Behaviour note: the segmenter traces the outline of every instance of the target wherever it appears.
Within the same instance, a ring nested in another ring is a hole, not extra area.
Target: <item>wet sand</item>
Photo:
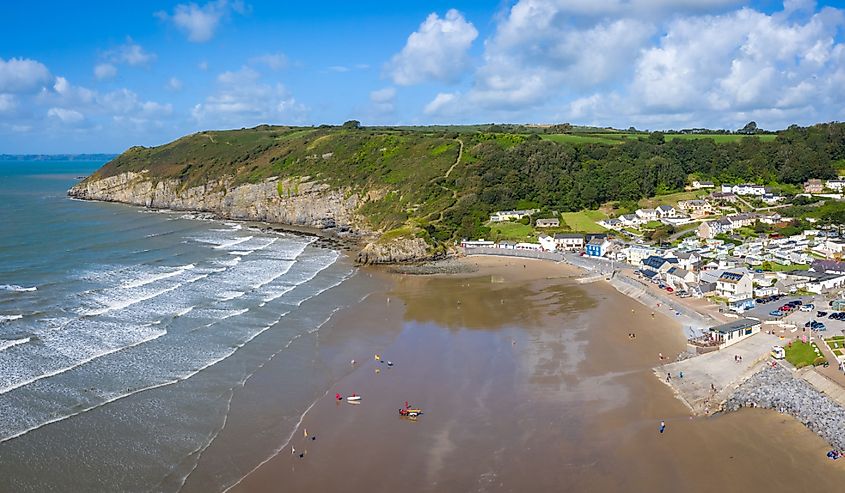
[[[339,380],[304,417],[290,444],[244,479],[231,491],[650,491],[804,491],[820,487],[835,491],[845,480],[845,464],[825,459],[826,444],[792,418],[757,409],[715,417],[692,419],[686,407],[651,372],[661,352],[671,359],[684,349],[684,337],[674,321],[622,295],[603,282],[579,286],[573,280],[582,274],[571,267],[540,261],[474,257],[466,261],[479,265],[476,273],[450,276],[400,276],[376,272],[391,288],[340,314],[331,322],[340,327],[373,326],[366,330],[330,330],[332,339],[320,343],[335,359],[355,357],[358,367]],[[397,415],[406,400],[426,413],[415,421]],[[334,401],[334,393],[363,395],[360,405]],[[374,351],[396,364],[391,368],[372,359]],[[666,433],[658,433],[659,421],[666,420]],[[185,491],[202,490],[187,484]]]

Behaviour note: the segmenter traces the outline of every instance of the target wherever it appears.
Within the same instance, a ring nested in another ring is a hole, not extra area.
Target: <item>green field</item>
[[[491,239],[498,240],[504,240],[521,241],[534,240],[536,237],[533,229],[530,225],[526,225],[516,222],[502,222],[500,223],[490,223],[491,233]]]
[[[800,368],[814,364],[818,357],[816,354],[814,349],[818,347],[813,343],[805,343],[797,340],[792,342],[784,348],[786,353],[786,360],[793,364],[796,368]]]
[[[660,195],[645,199],[641,199],[638,203],[639,206],[643,208],[655,208],[659,205],[670,205],[676,208],[679,201],[692,200],[707,195],[707,192],[699,190],[692,191],[686,191],[663,195]]]
[[[565,134],[549,134],[539,136],[543,139],[560,143],[579,144],[595,143],[606,144],[620,144],[629,139],[647,138],[649,134],[643,133],[632,133],[608,131],[608,132],[575,133]],[[717,143],[725,143],[736,142],[748,138],[757,138],[763,141],[771,141],[775,139],[777,135],[759,135],[755,136],[731,134],[664,134],[665,141],[670,141],[675,139],[692,140],[711,139]]]
[[[773,262],[763,262],[760,267],[761,270],[773,272],[779,272],[799,270],[809,270],[810,266],[803,264],[799,264],[785,265]]]
[[[549,135],[541,135],[542,139],[559,143],[576,144],[586,144],[590,143],[601,144],[619,144],[623,142],[622,138],[611,138],[599,135],[587,134],[553,134]]]
[[[607,230],[595,222],[608,218],[605,214],[597,210],[584,210],[579,212],[571,212],[562,214],[563,221],[568,225],[571,230],[575,232],[592,233],[600,233]]]

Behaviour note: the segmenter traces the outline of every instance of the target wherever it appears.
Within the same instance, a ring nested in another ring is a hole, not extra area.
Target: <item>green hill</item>
[[[105,165],[90,180],[117,175],[124,172],[147,170],[152,181],[175,177],[185,189],[225,177],[231,185],[261,182],[269,178],[307,177],[335,188],[349,190],[365,198],[358,211],[375,231],[387,233],[386,238],[413,235],[435,245],[466,237],[480,237],[490,233],[484,225],[491,211],[520,207],[534,207],[565,212],[593,209],[608,201],[636,201],[645,197],[682,190],[690,176],[722,182],[754,181],[765,184],[784,183],[799,184],[810,177],[831,178],[845,157],[845,124],[823,124],[805,128],[795,127],[764,138],[724,135],[677,138],[673,135],[597,131],[589,128],[577,128],[563,137],[549,134],[548,129],[513,125],[417,127],[306,127],[264,126],[248,129],[200,132],[154,148],[133,147]],[[279,182],[279,195],[296,193]]]

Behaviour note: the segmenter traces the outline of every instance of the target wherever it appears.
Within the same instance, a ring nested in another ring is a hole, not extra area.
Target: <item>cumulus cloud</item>
[[[124,64],[132,66],[139,66],[147,65],[156,59],[156,54],[145,51],[143,47],[133,41],[131,37],[127,37],[126,42],[103,53],[103,59],[113,64]]]
[[[197,122],[204,125],[237,127],[252,126],[264,123],[302,122],[307,109],[293,97],[281,83],[271,83],[263,81],[260,73],[249,67],[243,67],[239,70],[223,72],[217,76],[217,91],[206,98],[204,102],[193,106],[192,115]]]
[[[154,14],[161,19],[170,22],[179,29],[186,33],[189,41],[199,43],[208,41],[212,39],[220,23],[232,13],[244,14],[248,9],[242,1],[216,0],[200,6],[195,3],[177,4],[171,15],[163,11]]]
[[[10,113],[17,108],[17,101],[14,95],[10,94],[0,94],[0,114]]]
[[[417,30],[411,34],[402,50],[391,59],[385,69],[395,84],[412,85],[430,81],[437,81],[449,83],[457,82],[470,65],[468,51],[479,34],[473,24],[467,21],[459,11],[452,9],[441,19],[436,13],[430,14]]]
[[[39,90],[51,81],[52,77],[46,66],[40,62],[34,60],[21,58],[13,58],[6,60],[0,58],[0,93],[16,94],[23,93],[31,93]]]
[[[63,123],[75,124],[84,120],[84,115],[78,111],[71,109],[54,107],[47,110],[47,116],[50,118],[54,118],[59,120]]]
[[[109,63],[99,63],[94,68],[94,75],[98,80],[102,80],[112,78],[117,75],[117,68],[113,65]]]
[[[845,73],[845,47],[840,38],[845,26],[845,11],[828,7],[819,9],[812,0],[787,0],[781,12],[764,13],[732,0],[520,0],[499,17],[494,33],[485,41],[484,54],[467,90],[438,94],[423,110],[428,115],[475,115],[476,119],[493,117],[562,120],[571,119],[584,123],[669,127],[681,124],[731,127],[751,118],[771,127],[843,118],[845,101],[841,96]]]

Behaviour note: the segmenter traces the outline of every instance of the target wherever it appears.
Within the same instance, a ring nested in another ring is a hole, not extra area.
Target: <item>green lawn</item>
[[[845,336],[833,336],[835,337],[826,338],[825,341],[829,348],[838,356],[842,356],[842,350],[845,349]]]
[[[699,139],[712,139],[717,143],[736,142],[742,139],[751,138],[757,138],[763,141],[771,141],[775,139],[777,135],[762,135],[754,136],[726,134],[665,134],[665,140],[682,139],[688,140]]]
[[[797,340],[792,342],[784,348],[786,353],[786,360],[793,364],[796,368],[800,368],[814,364],[818,357],[815,352],[816,345],[813,343],[805,343]]]
[[[810,266],[809,265],[801,264],[783,265],[778,263],[770,262],[763,262],[760,267],[761,270],[773,272],[778,272],[798,270],[809,270]]]
[[[516,222],[503,222],[499,223],[489,223],[491,230],[491,239],[501,240],[524,241],[537,239],[536,238],[534,230],[530,225],[526,225]]]
[[[600,233],[607,230],[595,222],[608,218],[603,212],[596,210],[584,210],[579,212],[570,212],[562,214],[563,221],[569,226],[571,230],[575,232],[592,233]]]
[[[589,143],[606,144],[618,144],[622,143],[622,139],[616,139],[588,134],[550,134],[548,135],[541,135],[542,139],[559,143],[576,144],[585,144]]]
[[[641,199],[638,204],[641,208],[655,208],[659,205],[670,205],[677,208],[678,201],[697,199],[707,194],[707,193],[700,190],[695,190],[693,191],[686,191],[652,197],[645,199]]]

